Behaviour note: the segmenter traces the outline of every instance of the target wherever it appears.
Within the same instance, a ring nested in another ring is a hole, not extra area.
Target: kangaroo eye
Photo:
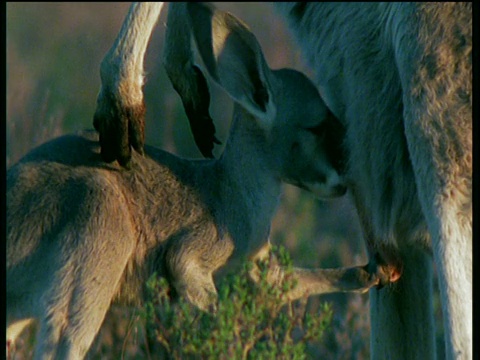
[[[316,126],[306,128],[306,130],[310,132],[316,136],[322,138],[325,136],[327,126],[325,121],[323,121],[323,122]]]

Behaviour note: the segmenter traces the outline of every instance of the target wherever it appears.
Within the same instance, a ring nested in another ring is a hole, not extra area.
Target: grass
[[[286,276],[277,287],[267,283],[268,261],[261,263],[260,280],[258,285],[249,280],[248,272],[253,264],[246,262],[241,271],[227,276],[218,286],[218,303],[215,313],[200,312],[181,298],[173,304],[170,296],[171,290],[165,279],[154,276],[149,280],[150,298],[144,309],[143,315],[151,332],[172,359],[299,359],[313,358],[307,354],[307,345],[321,340],[324,332],[332,320],[332,311],[330,306],[324,302],[320,311],[315,314],[296,310],[292,302],[285,303],[285,294],[296,286],[292,276],[292,267],[288,252],[278,249],[280,263],[288,268]]]

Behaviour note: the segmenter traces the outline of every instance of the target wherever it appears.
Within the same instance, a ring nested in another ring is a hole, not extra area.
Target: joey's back
[[[129,261],[133,266],[147,267],[149,271],[160,255],[162,244],[177,233],[191,227],[200,227],[211,220],[210,203],[214,203],[214,199],[206,199],[198,189],[197,182],[201,182],[202,166],[209,167],[209,161],[200,161],[194,166],[165,152],[147,148],[145,157],[134,154],[131,171],[127,171],[113,164],[108,166],[101,161],[97,135],[91,131],[77,135],[66,136],[43,145],[28,155],[7,172],[7,276],[18,281],[7,281],[7,286],[22,286],[17,277],[17,268],[20,272],[24,266],[36,265],[32,252],[40,259],[53,250],[48,246],[53,246],[64,252],[71,252],[74,247],[81,244],[91,248],[92,256],[100,256],[104,246],[123,247],[131,254]],[[57,234],[77,228],[78,237],[59,238]],[[101,229],[102,239],[98,239],[94,227]],[[215,176],[210,184],[215,187]],[[129,277],[128,270],[125,275],[128,281]],[[132,270],[132,276],[139,275]]]

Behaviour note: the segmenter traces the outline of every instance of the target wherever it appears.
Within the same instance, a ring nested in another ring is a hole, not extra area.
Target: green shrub
[[[282,282],[275,287],[266,281],[270,261],[260,262],[260,284],[254,284],[249,278],[248,273],[253,264],[247,261],[239,273],[227,275],[218,286],[218,302],[215,314],[207,313],[196,309],[185,300],[180,299],[173,303],[170,299],[170,289],[166,280],[155,275],[148,280],[149,300],[143,309],[143,314],[146,318],[150,333],[154,335],[155,340],[163,346],[170,357],[174,359],[196,358],[203,359],[307,359],[306,347],[309,342],[319,340],[332,319],[332,310],[328,304],[324,304],[319,313],[313,315],[305,312],[296,311],[293,303],[285,301],[286,292],[296,286],[292,276],[292,266],[288,253],[281,247],[275,251],[279,263],[287,268],[286,274]]]

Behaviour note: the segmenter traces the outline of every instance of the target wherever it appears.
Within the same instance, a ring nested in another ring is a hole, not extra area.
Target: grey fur
[[[225,264],[231,265],[241,258],[259,259],[269,255],[269,226],[281,193],[281,181],[287,181],[308,188],[325,197],[339,196],[346,192],[341,179],[328,160],[324,136],[311,130],[335,121],[321,99],[315,86],[302,74],[293,70],[270,70],[253,35],[230,15],[205,7],[205,18],[193,25],[196,32],[214,23],[214,40],[220,49],[214,65],[218,81],[236,101],[232,130],[224,152],[219,160],[186,160],[147,145],[144,156],[132,151],[129,170],[102,161],[98,135],[92,131],[60,137],[33,150],[7,171],[7,337],[10,342],[31,322],[39,320],[40,326],[35,354],[35,359],[82,359],[100,328],[110,303],[139,305],[143,302],[145,281],[155,271],[168,278],[178,293],[203,310],[214,309],[216,294],[212,274]],[[294,269],[299,284],[289,295],[290,299],[337,291],[365,291],[379,282],[377,277],[368,273],[364,266],[340,269]],[[284,275],[278,266],[272,269],[270,280],[276,282]],[[259,85],[264,91],[262,97],[255,96]],[[201,44],[211,42],[212,38],[200,38]],[[260,83],[251,83],[252,78],[261,79]],[[231,76],[232,64],[237,72]],[[257,279],[254,268],[251,279]]]
[[[372,359],[426,359],[435,357],[434,332],[432,315],[431,252],[438,271],[446,337],[446,354],[449,359],[472,359],[472,60],[472,3],[277,3],[277,9],[287,20],[307,60],[316,72],[316,82],[327,104],[347,128],[346,144],[350,154],[348,174],[370,253],[381,252],[403,264],[403,276],[395,287],[371,291]]]

